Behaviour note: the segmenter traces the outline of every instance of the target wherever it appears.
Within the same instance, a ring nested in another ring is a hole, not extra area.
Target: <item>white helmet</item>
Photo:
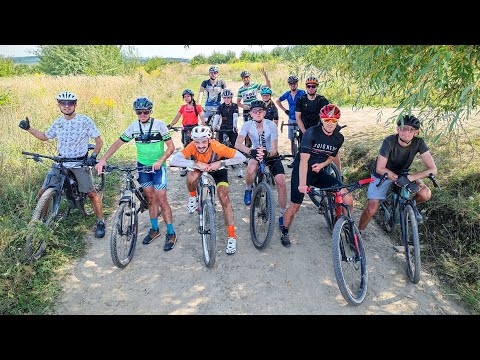
[[[221,95],[221,97],[225,98],[226,97],[232,97],[234,96],[233,92],[229,89],[223,89]]]
[[[58,101],[69,100],[73,101],[77,101],[77,98],[75,94],[71,92],[67,91],[65,91],[60,93],[56,96],[56,100]]]
[[[191,132],[191,136],[192,140],[199,139],[207,138],[211,138],[212,134],[211,128],[208,126],[200,125],[195,127],[194,127]]]

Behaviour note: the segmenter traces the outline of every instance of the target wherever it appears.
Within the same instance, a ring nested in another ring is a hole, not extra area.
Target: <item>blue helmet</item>
[[[240,76],[242,79],[246,77],[248,77],[252,74],[247,70],[245,70],[241,72],[240,75]]]
[[[260,92],[261,95],[272,95],[272,90],[268,87],[263,87]]]
[[[153,102],[148,99],[149,98],[144,97],[140,97],[135,100],[133,104],[133,109],[136,110],[147,109],[151,110],[153,107]]]

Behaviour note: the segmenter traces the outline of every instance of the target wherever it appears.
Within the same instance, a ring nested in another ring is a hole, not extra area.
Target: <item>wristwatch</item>
[[[225,167],[226,165],[225,164],[225,160],[222,160],[220,161],[221,167]]]

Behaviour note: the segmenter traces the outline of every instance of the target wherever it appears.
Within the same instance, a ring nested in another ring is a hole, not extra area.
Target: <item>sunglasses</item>
[[[306,85],[306,88],[314,88],[314,89],[318,87],[315,85]]]
[[[416,131],[416,129],[412,127],[400,127],[400,130],[404,132],[408,132],[411,133]]]
[[[150,110],[137,110],[136,113],[137,115],[141,115],[142,114],[146,115],[150,114]]]
[[[338,122],[338,119],[336,118],[322,118],[323,121],[327,123],[331,123],[334,124]]]
[[[218,71],[213,71],[215,72],[209,72],[213,74],[218,74]]]
[[[62,106],[73,106],[77,103],[74,101],[61,101],[58,103]]]
[[[263,112],[264,110],[260,108],[259,109],[251,110],[250,112],[255,114],[259,114]]]

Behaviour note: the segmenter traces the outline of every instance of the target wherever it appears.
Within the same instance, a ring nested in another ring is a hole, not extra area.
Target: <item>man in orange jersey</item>
[[[203,172],[208,172],[213,178],[217,186],[218,196],[221,204],[228,233],[228,239],[226,253],[230,255],[236,253],[236,236],[234,232],[234,222],[233,209],[228,194],[228,183],[227,170],[224,166],[240,164],[244,162],[246,158],[242,153],[232,148],[226,146],[215,140],[211,139],[212,134],[211,127],[201,125],[193,128],[191,134],[192,142],[183,149],[175,154],[170,161],[170,166],[185,167],[194,169],[187,174],[187,187],[190,195],[187,207],[189,213],[195,212],[197,205],[196,192],[198,179]]]

